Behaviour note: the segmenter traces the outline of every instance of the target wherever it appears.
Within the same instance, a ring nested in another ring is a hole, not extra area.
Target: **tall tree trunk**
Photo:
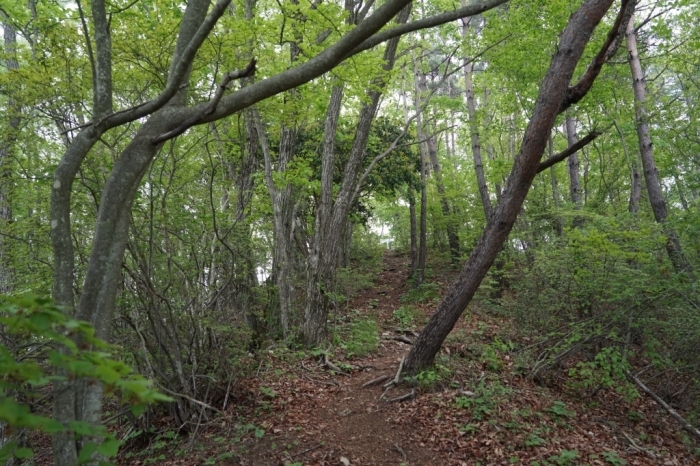
[[[425,144],[425,148],[429,159],[439,198],[449,245],[451,260],[453,264],[458,264],[460,253],[460,247],[458,234],[445,192],[437,151],[437,146],[434,134],[425,134],[429,132],[424,126],[422,132],[422,138],[426,139]],[[424,104],[421,100],[421,97],[427,95],[427,91],[426,76],[416,68],[416,84],[417,88],[416,99],[416,111],[420,112]]]
[[[380,78],[375,83],[375,89],[369,92],[369,102],[365,104],[361,108],[353,142],[343,174],[341,185],[335,200],[332,200],[332,179],[327,179],[325,185],[326,192],[322,194],[328,206],[323,212],[327,219],[321,218],[316,222],[320,227],[314,234],[314,247],[318,246],[318,258],[308,262],[307,281],[307,298],[302,326],[302,336],[308,346],[315,346],[328,339],[326,326],[328,311],[324,294],[329,290],[327,284],[333,283],[339,254],[342,248],[343,236],[333,233],[346,231],[348,219],[353,202],[357,194],[358,183],[369,137],[371,126],[378,109],[381,95],[386,85],[386,78]],[[393,70],[399,38],[388,40],[384,53],[384,71]],[[408,20],[411,10],[411,3],[396,15],[395,24],[403,24]],[[326,141],[335,141],[335,133],[331,134],[324,134],[324,147]],[[332,110],[334,102],[330,101],[328,111]],[[342,99],[341,91],[337,98]],[[331,129],[327,125],[325,130]]]
[[[555,208],[557,211],[555,220],[556,224],[556,229],[558,238],[563,236],[563,222],[558,211],[560,207],[560,198],[557,179],[556,178],[553,165],[550,169],[550,175],[552,191],[552,195]],[[550,132],[548,144],[549,153],[549,157],[552,158],[554,154],[553,149],[553,138],[551,132]]]
[[[635,29],[634,28],[634,17],[632,17],[627,25],[626,34],[626,40],[633,83],[635,106],[635,114],[640,154],[648,196],[656,222],[662,225],[668,238],[666,248],[670,259],[676,272],[690,271],[691,267],[683,255],[680,239],[674,229],[666,224],[668,213],[662,190],[657,168],[655,163],[646,107],[646,84],[644,74],[638,54]]]
[[[409,210],[410,232],[410,244],[411,258],[410,277],[413,278],[416,274],[418,267],[418,234],[417,230],[416,207],[415,191],[412,185],[408,189]]]
[[[569,177],[569,192],[570,198],[575,210],[580,210],[582,205],[578,155],[575,153],[569,156],[567,160],[567,165]],[[578,141],[576,131],[577,121],[572,117],[567,115],[565,119],[565,125],[568,145],[572,146]],[[576,216],[573,223],[574,228],[582,226],[583,220],[580,216]]]
[[[12,153],[17,139],[21,121],[21,108],[15,97],[15,85],[11,84],[8,90],[8,97],[6,114],[7,122],[7,129],[0,140],[0,229],[6,232],[12,218],[11,200],[12,182],[12,171],[11,167]],[[4,34],[4,42],[5,66],[10,76],[20,68],[16,56],[16,32],[13,26],[5,16],[5,12],[0,12]],[[0,235],[0,294],[9,294],[12,290],[12,268],[10,260],[9,247],[5,235]],[[10,83],[19,83],[18,78],[10,78]]]
[[[473,64],[470,57],[465,56],[464,61],[465,91],[467,103],[473,160],[476,174],[478,187],[484,211],[486,222],[488,222],[493,214],[493,210],[487,184],[485,178],[482,159],[480,139],[478,128],[478,123],[476,113],[476,107],[474,95],[474,88],[472,80]],[[472,18],[469,20],[462,19],[462,38],[466,40]],[[466,0],[461,0],[461,4],[464,8],[467,4]]]
[[[92,246],[81,294],[75,314],[76,319],[87,321],[93,325],[96,337],[108,341],[117,294],[120,287],[121,269],[127,241],[131,210],[138,186],[161,144],[151,144],[152,138],[176,128],[178,109],[172,104],[159,109],[146,121],[115,163],[106,183],[100,200]],[[73,293],[74,259],[70,221],[72,185],[81,164],[87,154],[108,127],[97,123],[82,130],[70,143],[55,171],[51,195],[51,238],[54,255],[54,278],[53,293],[54,301],[70,311],[74,306],[75,298]],[[53,417],[64,426],[75,420],[94,425],[101,423],[103,389],[101,384],[81,380],[59,380],[54,383]],[[190,1],[185,10],[173,56],[173,64],[178,63],[207,14],[209,0]],[[58,432],[51,438],[56,466],[71,466],[76,464],[82,443],[66,432]],[[104,1],[95,0],[92,4],[96,35],[109,35]],[[94,89],[104,93],[111,89],[111,75],[104,66],[98,65],[93,71]],[[101,96],[94,101],[93,119],[98,122],[111,112],[111,97]],[[96,41],[97,63],[111,59],[110,41]],[[176,77],[182,80],[171,85],[172,90],[189,79],[189,67]],[[184,102],[184,92],[176,93],[169,102]]]
[[[414,102],[417,114],[416,119],[416,131],[419,142],[420,164],[420,208],[419,235],[418,256],[415,273],[412,278],[412,286],[416,288],[423,284],[424,280],[427,251],[427,166],[428,151],[425,130],[423,123],[423,116],[421,110],[422,106],[419,86],[418,81],[420,72],[417,61],[414,54],[414,68],[416,85]]]
[[[610,36],[606,43],[606,48],[597,55],[593,65],[589,68],[576,86],[569,86],[574,71],[584,49],[597,25],[610,7],[613,0],[585,0],[582,5],[570,18],[567,26],[559,37],[559,43],[549,68],[542,82],[539,94],[518,155],[515,160],[506,188],[496,209],[484,232],[456,280],[415,342],[404,362],[403,370],[410,375],[414,375],[431,365],[443,342],[474,295],[511,230],[532,183],[557,115],[573,103],[581,99],[590,88],[611,48]],[[613,32],[617,34],[620,30],[617,26]]]
[[[641,195],[641,171],[639,165],[639,159],[635,157],[631,157],[626,143],[624,134],[615,121],[613,123],[619,135],[625,156],[630,172],[630,190],[629,205],[628,209],[630,213],[639,213],[639,203]]]

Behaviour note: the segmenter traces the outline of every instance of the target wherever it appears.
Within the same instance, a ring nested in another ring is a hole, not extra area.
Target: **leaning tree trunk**
[[[596,26],[611,6],[613,0],[586,0],[570,18],[567,26],[560,36],[559,43],[549,68],[543,80],[531,119],[524,135],[519,153],[515,160],[506,188],[494,213],[479,241],[456,280],[415,342],[404,362],[403,370],[410,375],[414,375],[431,365],[443,342],[474,295],[513,226],[537,171],[540,159],[546,147],[547,141],[557,115],[579,100],[587,93],[614,45],[614,38],[620,30],[621,14],[603,49],[575,87],[569,85],[578,61]]]
[[[676,272],[692,270],[684,257],[679,238],[675,230],[666,224],[668,214],[666,203],[663,197],[658,171],[655,163],[646,107],[646,83],[637,48],[636,35],[634,27],[634,18],[631,18],[626,28],[626,40],[629,57],[629,63],[633,80],[636,126],[642,165],[649,199],[656,222],[663,226],[667,239],[666,248],[670,259]]]

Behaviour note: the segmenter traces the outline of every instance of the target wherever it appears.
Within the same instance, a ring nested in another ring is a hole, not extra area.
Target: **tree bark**
[[[579,166],[578,154],[575,152],[568,157],[567,161],[567,165],[569,177],[569,190],[570,198],[575,210],[580,210],[582,205]],[[565,124],[568,146],[570,147],[578,142],[576,129],[577,123],[573,117],[566,115]],[[573,224],[574,228],[582,227],[583,219],[577,215],[574,219]]]
[[[625,35],[627,46],[629,64],[632,76],[634,93],[636,126],[641,159],[648,196],[656,222],[662,225],[667,237],[666,250],[676,272],[691,271],[690,265],[684,257],[679,237],[673,228],[666,224],[668,213],[662,190],[657,168],[655,163],[646,107],[646,83],[637,48],[636,35],[634,27],[634,17],[631,17],[627,26]]]
[[[465,54],[464,61],[465,92],[467,103],[472,152],[478,187],[484,211],[486,222],[488,222],[493,214],[493,210],[487,184],[485,178],[482,159],[480,139],[478,128],[478,123],[476,113],[476,107],[474,95],[474,88],[472,80],[473,66],[473,62]],[[462,19],[462,36],[465,41],[467,39],[470,22]],[[462,7],[466,7],[466,0],[461,0]]]
[[[372,123],[379,107],[380,98],[387,82],[385,77],[377,80],[373,90],[369,92],[369,102],[362,106],[356,127],[354,140],[344,169],[340,188],[334,202],[332,200],[332,177],[328,177],[322,185],[326,190],[322,196],[328,208],[324,208],[323,214],[327,219],[320,218],[317,224],[321,227],[315,232],[314,247],[318,246],[318,258],[308,262],[307,282],[307,299],[302,326],[302,337],[308,346],[315,346],[327,340],[326,322],[328,315],[328,307],[325,303],[325,295],[334,279],[339,255],[342,248],[343,236],[333,233],[346,231],[349,214],[357,192],[357,188]],[[392,70],[395,62],[399,38],[388,40],[384,53],[384,62],[383,69],[388,72]],[[410,3],[396,17],[396,24],[406,23],[410,15],[411,9]],[[324,135],[324,156],[326,151],[326,143],[335,142],[335,131]],[[335,112],[331,101],[327,113],[331,111]],[[332,158],[329,158],[328,170],[331,170]],[[330,131],[328,124],[324,130]],[[337,98],[342,99],[341,91]],[[327,149],[332,152],[330,144]],[[327,163],[325,158],[322,163]]]
[[[0,227],[6,232],[10,224],[12,217],[11,193],[12,189],[12,172],[11,165],[12,155],[20,127],[21,119],[21,108],[15,97],[15,86],[10,84],[8,91],[8,97],[6,114],[7,124],[7,129],[0,142]],[[20,68],[16,55],[16,31],[3,12],[0,12],[4,34],[4,51],[6,58],[4,64],[8,73],[12,74]],[[0,294],[9,294],[12,290],[12,269],[9,251],[9,245],[5,236],[0,234]]]
[[[410,233],[411,268],[410,266],[410,277],[413,278],[417,272],[418,266],[418,236],[417,229],[416,208],[415,189],[410,185],[408,189],[409,211]]]
[[[451,260],[453,264],[457,264],[459,260],[460,252],[459,238],[453,216],[448,202],[442,177],[441,169],[438,158],[437,147],[435,136],[424,125],[422,128],[422,135],[419,139],[426,138],[424,150],[430,162],[432,173],[437,190],[449,245]],[[416,68],[416,111],[420,112],[425,103],[421,101],[423,96],[427,95],[427,90],[426,76]]]
[[[574,71],[583,51],[595,28],[612,4],[612,0],[586,0],[570,18],[567,26],[560,36],[558,46],[541,86],[531,119],[525,132],[519,153],[515,160],[506,188],[494,213],[479,241],[457,278],[412,347],[404,362],[403,370],[410,375],[414,375],[431,365],[443,342],[474,295],[513,226],[533,180],[557,115],[566,109],[565,101],[574,102],[570,92],[576,91],[575,97],[580,100],[590,87],[597,73],[592,76],[585,73],[585,86],[569,86]],[[617,23],[612,33],[618,33]],[[607,40],[605,47],[610,47]]]

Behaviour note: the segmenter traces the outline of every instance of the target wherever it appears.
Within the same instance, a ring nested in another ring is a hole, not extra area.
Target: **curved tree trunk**
[[[570,18],[567,26],[560,37],[558,46],[546,75],[543,80],[531,119],[525,133],[519,153],[515,160],[506,188],[494,213],[479,241],[457,278],[412,347],[404,362],[403,370],[410,375],[414,375],[431,365],[443,342],[476,292],[513,226],[532,183],[557,115],[571,105],[577,97],[579,101],[590,88],[603,63],[596,67],[590,67],[577,86],[568,87],[579,59],[595,28],[612,4],[612,0],[586,0]],[[606,40],[606,49],[610,49],[610,43]],[[607,50],[601,51],[607,55]]]

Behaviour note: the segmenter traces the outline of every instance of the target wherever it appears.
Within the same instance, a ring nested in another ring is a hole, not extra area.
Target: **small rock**
[[[346,457],[340,457],[340,462],[345,466],[350,466],[351,463],[350,462]]]

